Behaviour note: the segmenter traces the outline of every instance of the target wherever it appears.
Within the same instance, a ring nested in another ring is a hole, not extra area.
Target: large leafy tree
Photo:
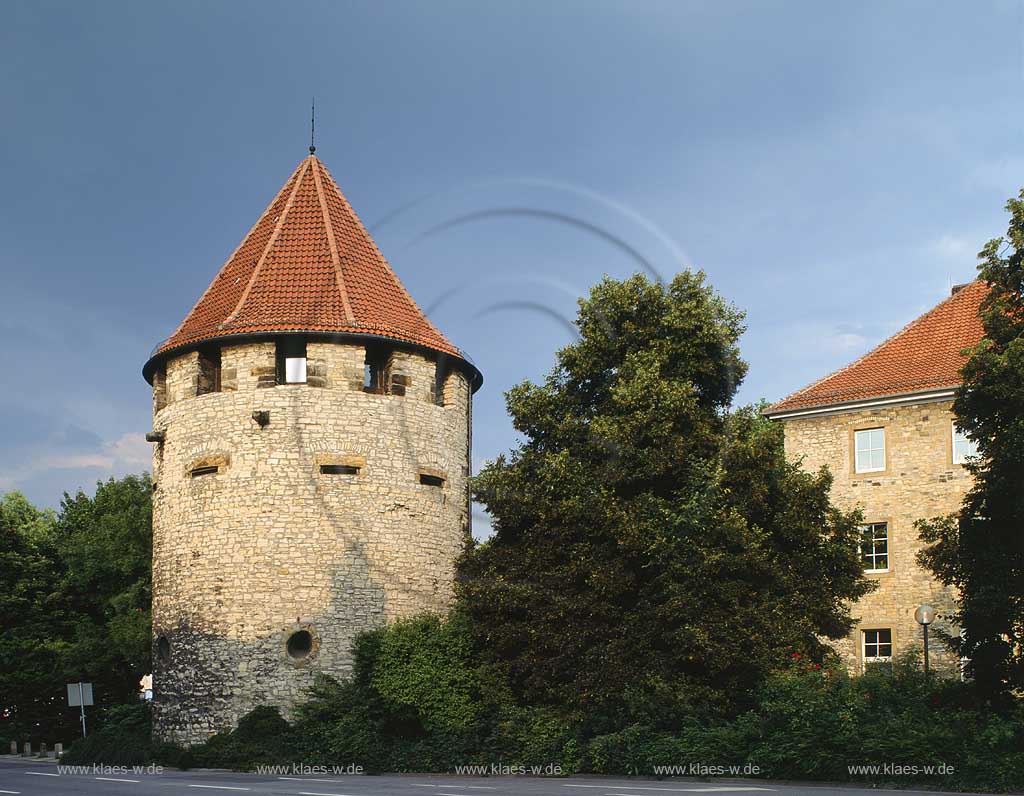
[[[148,473],[99,483],[93,497],[80,491],[74,496],[65,494],[55,527],[64,569],[63,596],[65,604],[75,615],[74,635],[66,657],[66,666],[84,679],[93,681],[103,690],[104,700],[126,702],[138,695],[140,678],[150,671],[152,522],[151,517],[152,484]]]
[[[675,721],[682,711],[721,712],[738,708],[764,674],[794,652],[820,658],[827,652],[820,638],[843,636],[851,626],[847,603],[868,590],[856,554],[858,515],[838,512],[828,501],[829,474],[807,474],[785,460],[781,429],[750,409],[730,414],[732,398],[747,369],[736,344],[743,330],[741,314],[715,294],[700,273],[685,272],[665,286],[638,275],[625,281],[603,280],[580,305],[576,322],[580,340],[559,351],[556,365],[543,384],[521,383],[507,394],[508,409],[524,444],[489,464],[474,482],[475,497],[490,511],[495,536],[467,552],[459,564],[459,604],[473,619],[482,647],[494,661],[505,666],[514,688],[524,702],[559,705],[611,727],[630,720]]]
[[[963,629],[962,637],[950,640],[954,649],[968,659],[968,668],[980,690],[990,697],[1024,686],[1024,458],[1024,191],[1005,205],[1011,216],[1007,236],[990,240],[980,253],[979,275],[991,288],[980,309],[985,334],[962,370],[963,381],[954,404],[957,425],[977,443],[980,456],[967,466],[974,477],[974,486],[966,496],[959,515],[918,523],[922,539],[930,544],[918,557],[945,584],[955,586],[960,595],[957,622]]]
[[[92,681],[98,706],[126,702],[138,698],[140,677],[150,670],[151,483],[148,474],[99,483],[95,495],[65,495],[59,514],[38,510],[16,492],[0,497],[0,738],[58,741],[74,739],[78,726],[78,711],[66,708],[65,682]]]
[[[61,728],[61,694],[56,690],[63,677],[62,660],[70,625],[69,618],[61,594],[61,573],[53,537],[54,515],[36,509],[19,492],[0,496],[0,739],[17,739],[36,730],[50,733]]]

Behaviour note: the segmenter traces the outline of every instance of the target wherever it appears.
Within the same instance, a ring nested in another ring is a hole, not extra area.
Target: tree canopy
[[[962,628],[962,637],[950,640],[952,647],[968,660],[967,669],[981,690],[992,697],[1024,686],[1024,448],[1024,191],[1005,205],[1011,217],[1006,236],[990,240],[979,254],[979,275],[991,288],[980,308],[984,334],[964,367],[954,409],[957,425],[977,444],[979,457],[967,465],[974,478],[974,486],[966,496],[958,515],[918,523],[922,539],[929,544],[918,557],[943,583],[957,587],[960,605],[955,620]]]
[[[756,408],[729,411],[747,367],[738,350],[743,316],[707,286],[703,273],[684,272],[665,285],[638,275],[622,282],[605,278],[580,303],[576,324],[580,339],[557,353],[557,363],[543,384],[521,383],[507,394],[508,411],[524,443],[486,466],[474,482],[474,496],[491,514],[494,536],[468,551],[459,563],[459,605],[472,619],[482,649],[505,668],[518,696],[528,703],[562,705],[615,727],[630,719],[668,720],[681,710],[713,713],[735,709],[770,669],[795,652],[821,659],[828,651],[820,639],[844,636],[851,626],[847,604],[869,588],[856,555],[859,515],[837,511],[828,500],[829,474],[808,474],[785,459],[781,428],[761,417]],[[638,716],[658,705],[662,716]]]
[[[71,620],[61,601],[61,567],[57,559],[53,536],[54,518],[52,512],[39,511],[17,492],[0,497],[0,649],[0,728],[0,736],[15,736],[14,728],[29,728],[42,720],[48,728],[60,717],[57,686],[63,674],[61,662],[70,636]]]
[[[128,702],[138,695],[140,677],[150,671],[151,481],[147,474],[99,483],[94,496],[65,494],[59,513],[37,510],[19,493],[9,493],[0,499],[0,738],[31,738],[53,742],[73,738],[78,724],[77,710],[67,710],[65,684],[82,680],[92,682],[98,705]]]

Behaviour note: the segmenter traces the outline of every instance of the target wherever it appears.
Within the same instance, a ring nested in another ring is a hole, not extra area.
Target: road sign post
[[[83,739],[86,737],[86,723],[85,706],[94,704],[92,687],[91,683],[67,683],[68,701],[69,706],[80,706]]]

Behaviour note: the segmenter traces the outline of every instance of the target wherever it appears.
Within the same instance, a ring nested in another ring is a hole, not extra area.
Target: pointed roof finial
[[[315,141],[315,96],[312,103],[311,124],[311,143],[309,149],[310,154],[312,155],[316,152]]]

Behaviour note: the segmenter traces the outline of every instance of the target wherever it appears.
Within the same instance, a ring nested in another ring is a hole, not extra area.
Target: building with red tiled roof
[[[954,424],[952,405],[970,349],[984,337],[979,311],[988,289],[983,282],[977,281],[955,288],[951,296],[856,361],[798,391],[766,409],[766,416],[784,423],[786,455],[813,473],[827,466],[833,477],[832,500],[840,509],[861,509],[864,521],[860,551],[866,574],[879,586],[852,607],[857,624],[850,636],[835,646],[853,669],[923,647],[923,634],[913,615],[918,606],[929,603],[939,611],[938,628],[950,633],[959,632],[949,618],[955,606],[954,594],[918,565],[915,557],[921,548],[915,521],[955,513],[972,481],[964,463],[974,454],[974,444]],[[957,663],[941,650],[931,650],[939,665],[954,669]]]
[[[414,614],[446,612],[453,598],[454,563],[470,536],[471,398],[482,382],[478,368],[435,327],[403,287],[321,161],[310,150],[169,339],[158,346],[142,371],[153,387],[153,549],[153,724],[156,737],[190,746],[234,725],[258,704],[275,705],[287,715],[320,674],[342,679],[352,672],[352,641],[359,633]]]

